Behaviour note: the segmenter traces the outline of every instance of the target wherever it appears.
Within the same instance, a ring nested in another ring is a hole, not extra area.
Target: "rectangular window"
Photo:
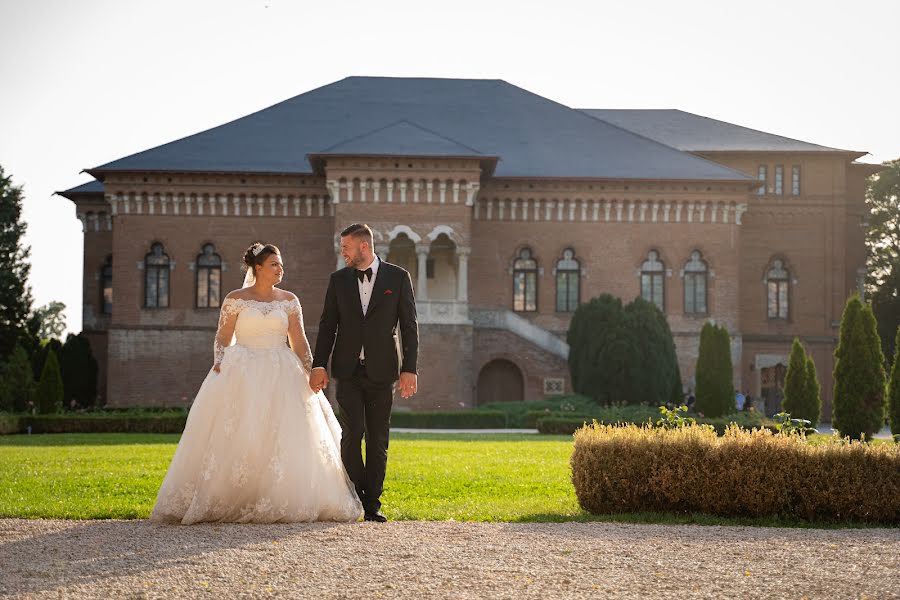
[[[557,295],[556,310],[559,312],[572,312],[576,310],[578,306],[579,290],[579,273],[574,271],[557,271]]]
[[[691,314],[707,314],[706,299],[706,277],[705,273],[686,273],[684,277],[685,295],[685,312]]]
[[[786,320],[788,317],[788,282],[784,280],[768,281],[768,308],[767,312],[770,319],[782,319]]]
[[[767,165],[758,165],[758,179],[762,184],[757,191],[757,195],[763,195],[766,193],[767,179]]]
[[[522,312],[525,311],[536,311],[536,272],[526,271],[515,272],[514,279],[514,310]]]
[[[792,168],[792,195],[796,196],[800,195],[800,166],[795,164]]]
[[[661,311],[664,311],[663,280],[663,273],[643,273],[641,276],[641,295],[644,300],[654,303]]]
[[[783,165],[775,165],[775,186],[774,193],[777,195],[783,195],[783,175],[784,170]]]

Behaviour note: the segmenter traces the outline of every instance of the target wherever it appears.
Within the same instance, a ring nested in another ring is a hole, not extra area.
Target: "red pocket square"
[[[388,295],[393,293],[391,289],[386,289],[384,293],[386,295]]]

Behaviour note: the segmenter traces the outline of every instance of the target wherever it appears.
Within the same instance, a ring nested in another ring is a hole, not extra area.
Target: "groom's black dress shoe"
[[[387,522],[387,517],[380,512],[366,512],[364,516],[364,521],[383,522]]]

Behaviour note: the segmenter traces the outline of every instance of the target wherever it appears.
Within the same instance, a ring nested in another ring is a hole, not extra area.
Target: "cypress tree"
[[[802,419],[806,419],[810,421],[810,427],[814,428],[818,426],[821,415],[821,396],[820,392],[821,388],[818,380],[817,371],[813,358],[809,355],[806,356],[806,371],[804,399],[804,403],[802,411],[798,413]]]
[[[842,435],[857,439],[864,435],[867,439],[882,428],[885,411],[885,382],[884,361],[874,316],[870,307],[862,303],[858,295],[854,294],[848,299],[842,318],[838,345],[835,351],[833,425]]]
[[[94,405],[97,395],[97,385],[98,367],[97,362],[93,356],[88,339],[82,334],[75,335],[69,334],[61,349],[60,358],[60,366],[64,389],[64,403],[66,407],[73,398],[79,407],[89,407]]]
[[[719,344],[719,351],[718,364],[722,403],[721,414],[725,415],[732,414],[736,412],[734,379],[733,374],[733,364],[731,355],[730,336],[725,326],[717,326],[717,333]]]
[[[782,410],[790,414],[794,418],[809,418],[800,414],[805,412],[806,403],[805,396],[808,390],[807,381],[807,355],[799,339],[795,337],[792,344],[787,371],[785,375],[784,394],[782,401]]]
[[[604,294],[578,306],[570,323],[567,338],[570,349],[568,360],[573,389],[578,393],[592,398],[599,403],[607,404],[618,399],[618,383],[622,378],[620,360],[615,360],[615,353],[622,345],[625,334],[621,300],[609,294]]]
[[[37,402],[38,412],[44,414],[56,413],[62,411],[64,389],[58,360],[54,351],[50,350],[47,355],[43,368],[42,374],[35,393]]]
[[[25,350],[17,343],[7,362],[0,367],[0,411],[13,412],[26,412],[29,402],[33,397],[35,386],[31,365]]]
[[[888,413],[890,424],[892,435],[900,435],[900,326],[898,326],[896,333],[894,347],[894,356],[888,386]]]

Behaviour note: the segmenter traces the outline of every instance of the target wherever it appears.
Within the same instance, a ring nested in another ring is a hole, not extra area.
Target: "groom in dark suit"
[[[347,267],[331,274],[316,342],[310,385],[315,392],[322,389],[330,383],[326,368],[331,355],[331,373],[337,380],[337,399],[342,430],[341,449],[342,460],[361,500],[367,521],[385,522],[386,518],[379,510],[386,468],[393,386],[398,379],[401,396],[406,399],[417,392],[417,362],[418,334],[415,301],[409,273],[400,267],[380,260],[373,252],[373,232],[366,224],[353,224],[341,232],[341,253]],[[362,461],[361,444],[364,434],[366,441],[366,462]],[[397,336],[398,323],[403,346],[401,353]]]

